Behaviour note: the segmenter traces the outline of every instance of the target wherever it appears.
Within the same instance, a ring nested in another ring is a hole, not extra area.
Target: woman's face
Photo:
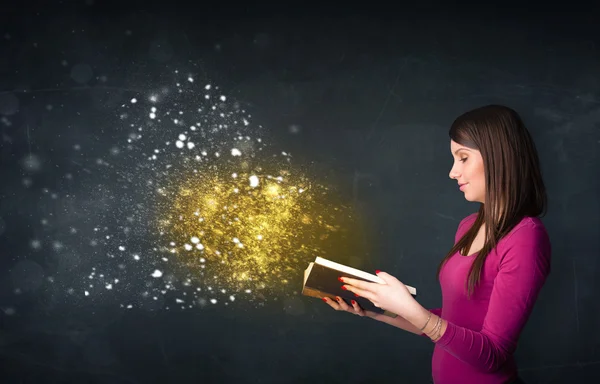
[[[479,151],[461,145],[451,140],[451,151],[454,162],[449,174],[450,178],[456,180],[460,189],[464,194],[466,200],[476,202],[485,203],[485,180],[484,165],[482,157]]]

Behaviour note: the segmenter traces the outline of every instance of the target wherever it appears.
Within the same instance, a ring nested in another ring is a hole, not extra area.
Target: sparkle
[[[251,169],[243,162],[216,161],[200,170],[194,167],[169,178],[169,184],[162,187],[163,193],[159,205],[158,231],[168,234],[170,244],[181,244],[174,247],[178,259],[197,275],[207,278],[209,272],[221,284],[229,290],[237,291],[250,290],[266,290],[292,293],[289,282],[298,278],[308,262],[317,255],[325,255],[328,242],[344,236],[352,217],[348,208],[327,200],[328,190],[296,172],[283,161],[264,165],[274,171],[267,173],[262,165]]]
[[[364,232],[352,210],[350,191],[324,184],[325,178],[308,164],[297,162],[288,152],[265,139],[268,134],[238,103],[223,95],[221,88],[184,75],[171,86],[155,89],[152,94],[130,94],[115,115],[122,142],[109,142],[103,154],[86,150],[88,146],[73,145],[75,164],[82,172],[69,172],[69,190],[57,191],[43,187],[41,195],[47,205],[60,203],[72,209],[36,218],[40,236],[28,242],[33,251],[47,246],[53,256],[52,288],[76,300],[83,298],[93,306],[106,300],[121,299],[122,308],[145,307],[155,309],[170,309],[214,304],[234,306],[297,295],[302,285],[302,271],[318,255],[344,263],[365,257]]]

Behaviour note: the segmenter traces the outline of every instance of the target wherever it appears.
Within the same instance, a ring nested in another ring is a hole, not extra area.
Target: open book
[[[392,317],[396,317],[397,315],[377,307],[368,299],[361,297],[356,297],[354,293],[340,288],[344,284],[338,280],[338,276],[346,277],[383,284],[386,284],[381,278],[375,275],[341,264],[320,257],[316,257],[315,261],[309,263],[308,267],[304,272],[304,280],[302,292],[303,295],[319,298],[328,297],[334,300],[336,296],[343,298],[350,304],[350,300],[355,300],[363,309]],[[406,286],[412,295],[416,295],[416,289],[410,286]]]

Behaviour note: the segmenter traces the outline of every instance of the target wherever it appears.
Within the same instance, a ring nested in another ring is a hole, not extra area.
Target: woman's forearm
[[[401,317],[402,316],[397,316],[393,318],[389,316],[375,313],[370,311],[366,311],[366,315],[374,319],[396,327],[420,336],[423,332],[416,327],[407,320]]]

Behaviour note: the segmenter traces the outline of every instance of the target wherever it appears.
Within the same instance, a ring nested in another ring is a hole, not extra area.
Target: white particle
[[[231,302],[232,300],[232,303],[235,299],[235,298],[232,294],[229,298]]]
[[[253,175],[249,177],[250,185],[252,187],[257,187],[259,184],[259,180],[257,176]]]
[[[244,125],[247,126],[249,125],[249,121],[244,118],[243,121]]]
[[[184,147],[184,143],[183,142],[178,140],[177,142],[176,140],[176,144],[175,142],[177,148],[182,148]]]
[[[155,119],[156,118],[156,114],[152,112],[152,113],[149,114],[149,116],[151,119]]]
[[[226,102],[226,98],[223,94],[221,97],[220,95],[220,100],[224,102],[225,100]]]
[[[195,82],[193,81],[195,80],[191,77],[188,77],[188,81],[191,83]]]
[[[113,284],[107,284],[106,287],[106,289],[111,290],[113,286],[111,285]]]
[[[130,305],[127,305],[127,309],[131,309],[132,307],[131,303]]]
[[[196,248],[199,250],[203,250],[204,248],[204,246],[203,245],[199,243],[199,244],[196,245]]]
[[[210,90],[211,89],[211,85],[209,84],[205,86],[206,91],[207,90]]]
[[[233,178],[237,178],[238,174],[237,176],[237,173],[233,173],[232,176]]]
[[[152,274],[151,276],[157,278],[161,277],[162,276],[162,272],[158,270],[155,270]]]
[[[184,303],[184,301],[180,299],[176,299],[176,303]]]
[[[203,259],[202,257],[198,260],[202,263],[204,263],[206,261],[204,257]]]
[[[262,240],[263,238],[263,236],[262,235],[258,235],[257,238],[258,240]]]
[[[119,246],[119,250],[121,251],[125,251],[125,247],[123,246]]]
[[[212,299],[209,301],[213,304],[216,304],[217,302],[217,300],[216,299]]]
[[[89,296],[89,292],[88,291],[84,291],[85,296]]]
[[[192,142],[188,142],[187,145],[188,149],[193,149],[195,146],[196,145]]]
[[[198,244],[199,242],[199,238],[194,236],[195,237],[191,237],[191,239],[190,239],[193,244]]]
[[[240,243],[239,239],[237,238],[233,238],[233,242],[237,244]]]
[[[184,248],[189,251],[193,249],[193,248],[190,244],[186,244],[185,243]]]
[[[239,149],[233,148],[231,151],[231,155],[234,156],[241,156],[241,151]]]
[[[131,103],[135,104],[136,102],[137,104],[137,99],[136,98],[132,98],[131,101]]]
[[[4,313],[9,316],[11,316],[15,314],[16,314],[16,310],[14,308],[10,307],[4,309]]]
[[[185,135],[183,134],[181,134],[178,136],[179,140],[184,141],[187,139]]]

